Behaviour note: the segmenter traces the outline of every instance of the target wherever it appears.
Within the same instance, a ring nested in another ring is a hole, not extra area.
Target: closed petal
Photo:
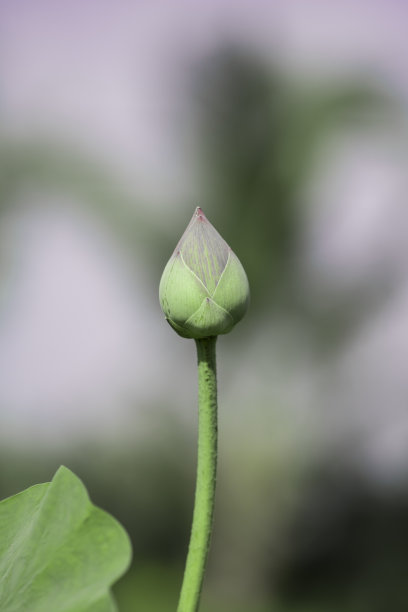
[[[215,303],[212,299],[207,297],[203,301],[200,307],[185,323],[184,328],[189,330],[194,338],[203,338],[226,333],[231,330],[234,324],[233,320],[229,313]]]
[[[213,295],[213,300],[221,307],[230,313],[235,323],[242,319],[248,307],[249,301],[249,283],[244,268],[235,254],[230,250],[230,257],[220,280]]]
[[[192,270],[205,286],[210,294],[212,294],[216,286],[227,263],[229,252],[229,248],[227,244],[220,235],[206,218],[200,209],[197,209],[178,246],[185,264]]]
[[[208,294],[204,286],[192,272],[186,267],[181,258],[180,254],[175,254],[169,261],[164,270],[160,284],[159,291],[159,295],[162,308],[166,318],[170,319],[179,325],[183,325],[188,318],[199,308],[203,300]]]

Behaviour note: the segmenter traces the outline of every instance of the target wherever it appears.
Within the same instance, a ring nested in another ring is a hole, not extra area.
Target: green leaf
[[[0,611],[7,612],[113,612],[117,609],[108,588],[127,570],[131,557],[131,545],[126,532],[112,516],[92,504],[83,483],[68,468],[60,467],[51,482],[37,485],[0,502]]]

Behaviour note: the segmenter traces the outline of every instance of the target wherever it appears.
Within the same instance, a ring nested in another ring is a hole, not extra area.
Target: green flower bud
[[[246,274],[240,261],[220,235],[207,219],[201,209],[197,208],[190,222],[165,268],[161,279],[159,292],[161,306],[167,320],[177,333],[183,337],[198,339],[227,333],[239,322],[246,312],[249,301],[249,287]]]

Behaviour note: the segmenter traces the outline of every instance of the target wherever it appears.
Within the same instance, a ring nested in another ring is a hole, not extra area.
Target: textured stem
[[[197,473],[195,500],[191,535],[184,576],[177,612],[197,612],[199,603],[211,535],[215,494],[217,458],[217,390],[215,349],[216,337],[196,340],[198,361],[199,415]]]

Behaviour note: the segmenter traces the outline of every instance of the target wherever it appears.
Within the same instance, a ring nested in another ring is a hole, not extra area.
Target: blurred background
[[[162,270],[198,204],[238,255],[248,273],[252,294],[251,311],[231,335],[218,339],[220,454],[215,528],[202,605],[203,612],[402,612],[408,609],[408,376],[408,216],[407,141],[408,75],[406,70],[408,5],[400,0],[286,0],[132,1],[2,0],[0,12],[0,498],[50,478],[61,463],[83,478],[94,502],[116,515],[133,538],[133,567],[114,589],[122,612],[171,612],[176,606],[191,523],[196,449],[196,360],[194,343],[179,338],[163,320],[157,295]]]

